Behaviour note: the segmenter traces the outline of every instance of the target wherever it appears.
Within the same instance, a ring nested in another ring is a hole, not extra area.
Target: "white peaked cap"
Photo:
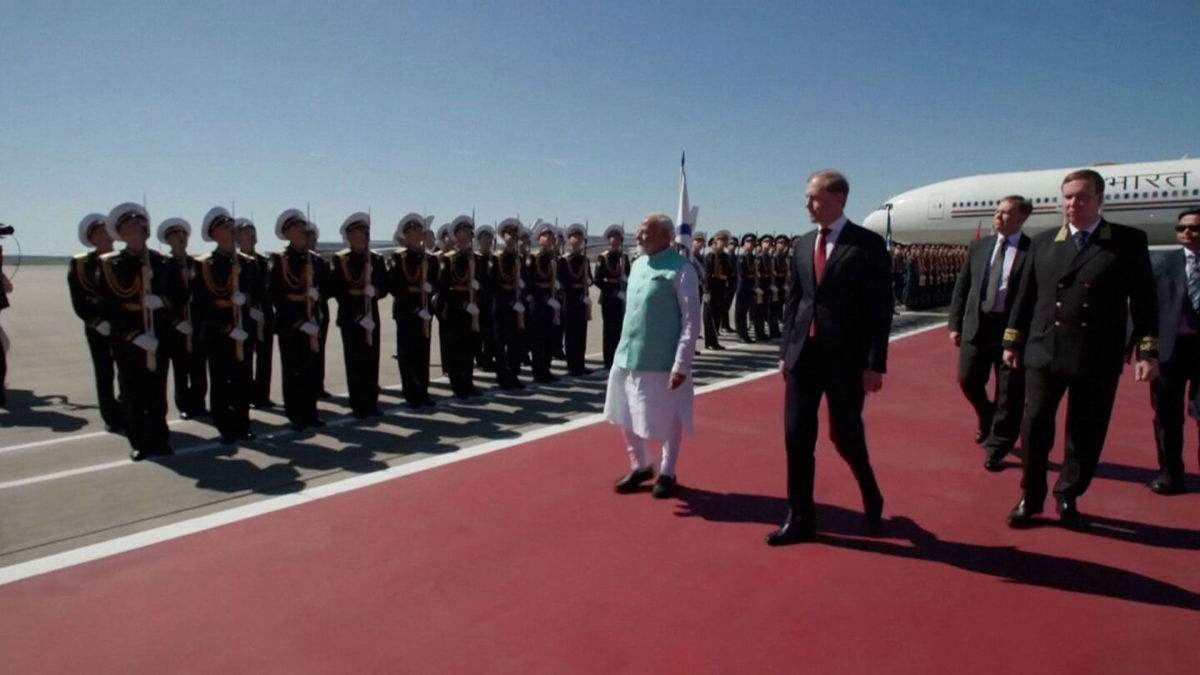
[[[95,213],[91,213],[83,217],[79,223],[78,230],[79,240],[84,246],[89,248],[93,246],[88,237],[92,228],[97,226],[104,227],[106,219],[105,214]]]
[[[147,221],[147,231],[149,227],[149,215],[146,209],[142,205],[132,202],[127,202],[114,207],[107,216],[105,223],[106,230],[111,238],[115,241],[123,241],[118,235],[118,225],[127,218],[134,215],[140,216]]]
[[[354,213],[347,217],[340,227],[340,234],[344,241],[347,241],[347,230],[356,225],[362,225],[369,229],[371,224],[371,218],[368,213],[359,211]]]
[[[436,233],[436,242],[439,246],[445,238],[449,235],[450,231],[451,223],[446,223],[439,227]]]
[[[497,229],[498,232],[502,237],[506,230],[516,228],[516,236],[520,237],[524,232],[525,228],[521,221],[517,218],[507,218],[499,222]]]
[[[603,234],[605,239],[606,239],[611,235],[615,233],[620,235],[624,239],[625,234],[623,225],[618,224],[614,224],[609,226],[605,229]]]
[[[587,229],[585,225],[578,223],[571,223],[564,228],[565,236],[569,237],[573,233],[577,232],[582,236],[586,238],[587,234]]]
[[[535,225],[532,233],[534,238],[539,238],[544,233],[553,235],[557,235],[557,230],[552,223],[541,221],[539,220]]]
[[[490,234],[495,238],[495,230],[493,226],[485,224],[478,227],[475,233],[477,238],[485,234]]]
[[[729,239],[733,239],[733,236],[729,230],[725,229],[721,229],[714,233],[713,238],[714,240],[723,236]]]
[[[247,218],[237,218],[234,223],[234,228],[235,232],[239,231],[246,228],[255,229],[256,231],[256,227],[253,221]]]
[[[294,208],[283,211],[277,219],[275,227],[275,233],[278,239],[282,240],[286,240],[284,233],[284,226],[291,222],[297,221],[307,227],[307,218],[304,212]]]
[[[451,231],[456,234],[460,228],[467,227],[474,229],[475,224],[473,218],[467,215],[460,215],[450,222],[450,227]]]
[[[223,219],[233,220],[231,213],[225,208],[217,205],[208,211],[202,220],[201,235],[203,241],[209,242],[213,241],[209,233],[212,225]]]
[[[405,231],[411,227],[417,227],[422,230],[426,230],[426,219],[418,213],[413,212],[406,215],[399,220],[393,238],[394,242],[399,243],[403,240]]]
[[[697,230],[692,233],[693,240],[702,240],[707,241],[706,237],[706,233],[701,230]]]
[[[189,237],[191,234],[191,226],[185,219],[177,217],[165,219],[158,227],[157,232],[157,239],[163,243],[168,243],[166,236],[171,230],[182,229]]]

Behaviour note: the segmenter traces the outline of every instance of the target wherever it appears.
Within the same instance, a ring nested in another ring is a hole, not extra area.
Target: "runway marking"
[[[278,496],[211,514],[158,527],[37,559],[0,568],[0,586],[163,542],[303,504],[371,486],[417,473],[486,455],[529,442],[565,433],[603,421],[603,413],[594,413],[563,424],[543,427],[523,433],[514,438],[490,441],[467,447],[450,454],[434,456],[390,467],[373,473],[358,475],[291,494]],[[777,367],[717,382],[696,389],[695,395],[703,395],[777,374]],[[938,323],[889,336],[889,343],[939,328],[944,329],[944,324]]]

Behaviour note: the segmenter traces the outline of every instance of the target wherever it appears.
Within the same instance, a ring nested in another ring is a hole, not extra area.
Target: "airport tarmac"
[[[395,344],[395,323],[383,321],[381,377],[383,418],[358,420],[349,416],[340,334],[331,329],[327,351],[327,389],[336,395],[319,403],[327,428],[292,432],[280,410],[250,412],[257,439],[231,448],[219,444],[216,429],[205,420],[180,420],[172,404],[168,413],[175,456],[136,464],[130,461],[125,437],[105,432],[97,410],[91,367],[81,323],[71,311],[65,280],[66,266],[24,266],[15,277],[11,308],[0,315],[0,323],[11,338],[8,381],[9,410],[0,410],[0,568],[173,523],[495,440],[508,439],[602,411],[606,373],[600,370],[601,326],[598,315],[589,327],[589,365],[597,373],[515,392],[498,390],[490,373],[477,372],[477,383],[486,395],[463,401],[452,399],[445,378],[441,378],[436,321],[433,338],[433,396],[441,398],[438,409],[412,411],[402,404],[397,366],[388,347]],[[738,345],[730,336],[722,336],[727,352],[703,352],[696,362],[697,387],[775,367],[775,344]],[[944,321],[944,316],[933,312],[898,315],[895,331]],[[281,403],[277,349],[272,399]],[[613,458],[614,473],[619,473],[625,461],[618,455]],[[383,300],[381,314],[390,318],[390,300]],[[555,374],[564,375],[561,362],[555,362]]]

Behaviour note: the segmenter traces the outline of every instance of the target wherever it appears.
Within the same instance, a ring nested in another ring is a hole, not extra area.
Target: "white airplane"
[[[865,218],[863,226],[885,235],[890,214],[893,240],[906,243],[940,243],[965,244],[975,238],[978,231],[985,237],[991,232],[994,211],[1000,200],[1009,195],[1021,195],[1032,200],[1034,209],[1023,228],[1028,234],[1059,227],[1063,224],[1060,187],[1063,177],[1076,168],[1057,169],[980,175],[954,179],[923,186],[897,195]],[[1105,196],[1102,213],[1114,222],[1137,227],[1147,232],[1150,246],[1176,243],[1174,228],[1178,214],[1186,208],[1200,207],[1200,159],[1184,159],[1137,163],[1110,163],[1091,166],[1105,178]]]

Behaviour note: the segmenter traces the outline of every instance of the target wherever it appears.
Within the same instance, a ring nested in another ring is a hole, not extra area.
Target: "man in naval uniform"
[[[611,369],[614,357],[620,338],[626,300],[625,287],[630,266],[629,258],[624,251],[624,231],[622,225],[615,224],[605,228],[604,235],[609,249],[598,255],[594,273],[594,281],[599,290],[602,321],[602,344],[603,360],[605,369]]]
[[[200,228],[201,239],[217,244],[213,253],[198,258],[196,277],[193,281],[193,320],[196,327],[196,340],[202,347],[207,359],[211,389],[211,414],[222,444],[231,445],[241,440],[251,440],[249,409],[252,390],[251,360],[254,348],[253,320],[248,311],[261,303],[262,282],[257,278],[258,268],[253,258],[237,252],[233,230],[235,222],[230,212],[219,206],[213,208],[205,215]]]
[[[249,329],[254,335],[254,352],[252,358],[253,379],[251,397],[251,405],[260,409],[270,409],[276,406],[270,397],[274,349],[274,309],[266,294],[266,281],[268,277],[269,261],[268,257],[256,252],[257,240],[257,228],[250,219],[238,218],[235,222],[235,236],[240,252],[252,258],[256,269],[255,278],[259,286],[256,296],[261,299],[259,305],[250,307],[249,313],[254,326]]]
[[[330,264],[319,252],[318,246],[320,230],[315,221],[309,220],[308,225],[307,245],[308,251],[314,255],[314,264],[323,269],[320,276],[323,280],[319,289],[321,297],[318,304],[319,314],[319,333],[318,338],[319,356],[315,364],[316,389],[318,398],[330,398],[332,395],[325,386],[327,359],[327,341],[331,318],[329,301],[332,296],[331,290],[328,285],[332,279],[332,268]]]
[[[71,262],[68,273],[68,285],[73,309],[84,324],[85,337],[91,356],[100,414],[109,432],[120,432],[124,428],[119,403],[114,393],[114,381],[115,373],[110,341],[112,326],[101,314],[102,297],[99,289],[100,257],[112,251],[113,243],[105,227],[105,215],[97,213],[86,215],[80,222],[78,231],[80,243],[93,250],[74,256]]]
[[[134,203],[123,203],[114,208],[107,217],[105,225],[109,238],[126,243],[123,251],[102,254],[98,286],[102,298],[100,315],[111,327],[110,344],[116,364],[122,416],[131,450],[130,457],[136,462],[153,455],[172,455],[166,418],[167,355],[159,338],[177,332],[182,322],[181,314],[173,299],[182,297],[178,287],[182,285],[181,276],[169,272],[165,256],[146,247],[150,234],[149,215],[142,206]]]
[[[416,213],[408,213],[399,222],[392,239],[398,246],[388,262],[389,278],[389,290],[393,297],[393,318],[396,324],[397,342],[397,357],[404,396],[410,408],[436,405],[429,394],[430,342],[433,315],[432,300],[439,271],[438,258],[425,250],[426,234],[433,220]]]
[[[522,362],[527,351],[526,340],[526,309],[524,303],[525,265],[524,258],[519,251],[519,241],[524,229],[522,223],[517,218],[507,218],[498,224],[498,233],[504,244],[502,252],[496,256],[488,283],[493,293],[493,321],[495,352],[495,369],[498,387],[508,390],[525,388],[519,378]]]
[[[333,260],[330,290],[338,302],[337,324],[341,332],[350,406],[354,417],[361,418],[383,415],[378,406],[379,388],[380,320],[377,302],[388,294],[388,270],[382,256],[370,250],[370,214],[358,211],[347,217],[339,230],[348,247],[336,253]]]
[[[450,230],[451,223],[447,222],[438,228],[436,236],[437,246],[433,252],[438,264],[437,267],[439,276],[434,279],[436,291],[432,299],[434,314],[438,320],[439,332],[439,351],[442,371],[445,376],[449,374],[446,354],[451,348],[448,342],[451,333],[445,328],[445,319],[443,313],[443,299],[440,294],[440,287],[436,286],[440,277],[441,272],[445,267],[448,255],[456,246]]]
[[[493,306],[494,292],[491,282],[493,278],[496,256],[494,252],[495,230],[493,226],[484,224],[478,227],[475,234],[478,244],[477,261],[480,268],[477,278],[481,279],[481,287],[477,293],[476,302],[479,308],[480,333],[476,360],[478,368],[485,372],[494,372],[497,355],[495,340],[496,332],[494,322],[495,314]]]
[[[725,350],[719,341],[718,331],[722,313],[725,309],[730,287],[729,283],[734,269],[726,250],[731,234],[726,230],[719,230],[714,235],[710,249],[703,257],[705,271],[707,300],[704,305],[703,316],[705,348],[713,350]]]
[[[585,358],[588,324],[592,316],[590,292],[592,284],[591,270],[585,253],[586,229],[583,224],[573,223],[565,228],[568,251],[562,258],[563,321],[565,350],[568,374],[575,376],[591,375],[592,371],[586,367]]]
[[[1004,362],[1011,368],[1026,368],[1026,410],[1021,432],[1025,456],[1021,497],[1007,518],[1011,528],[1027,527],[1042,510],[1047,491],[1048,458],[1054,442],[1057,411],[1063,395],[1068,396],[1065,456],[1053,493],[1060,522],[1071,530],[1082,526],[1076,501],[1090,485],[1100,457],[1121,372],[1126,358],[1127,318],[1131,320],[1131,339],[1136,348],[1135,380],[1151,381],[1158,376],[1158,310],[1145,232],[1109,222],[1101,216],[1105,180],[1092,169],[1070,172],[1062,182],[1061,190],[1066,224],[1035,236],[1004,338]]]
[[[446,334],[442,358],[454,395],[461,400],[482,394],[473,381],[474,362],[481,328],[477,300],[481,288],[479,259],[472,248],[474,236],[474,220],[463,214],[450,223],[450,231],[458,246],[445,254],[438,279],[438,293],[441,305],[441,329]]]
[[[606,419],[622,429],[632,470],[614,485],[617,493],[637,492],[640,484],[654,477],[648,446],[650,440],[663,441],[659,475],[652,492],[655,498],[665,499],[673,495],[677,484],[676,465],[681,447],[683,431],[693,434],[692,414],[694,393],[691,371],[696,339],[700,331],[700,298],[695,269],[674,247],[675,227],[666,214],[651,214],[641,224],[637,237],[641,253],[631,269],[628,288],[628,301],[621,338],[609,376],[604,413]]]
[[[772,271],[772,250],[775,238],[769,234],[764,234],[759,239],[759,249],[754,257],[757,299],[753,307],[752,314],[756,340],[760,342],[769,340],[772,336],[770,326],[773,320],[772,315],[773,302],[778,290],[774,283]]]
[[[757,238],[755,234],[749,233],[742,236],[741,243],[741,250],[736,264],[737,276],[735,316],[735,328],[740,343],[755,343],[749,332],[749,321],[756,311],[755,306],[760,300],[760,294],[756,272],[755,251],[757,244]]]
[[[527,271],[526,295],[527,303],[531,310],[531,328],[532,368],[534,382],[547,383],[557,381],[550,369],[555,349],[555,342],[559,335],[558,327],[561,323],[561,303],[558,299],[562,276],[561,260],[556,251],[556,234],[554,226],[549,223],[540,223],[535,233],[540,247],[539,251],[531,256]]]
[[[956,282],[949,311],[949,330],[951,343],[960,349],[958,376],[960,387],[973,408],[977,422],[975,442],[984,445],[986,454],[984,469],[994,472],[1003,470],[1002,460],[1013,448],[1018,437],[1025,403],[1025,370],[1007,368],[1002,359],[1002,339],[1009,320],[1012,299],[1017,294],[1022,270],[1027,261],[1031,240],[1020,231],[1032,208],[1032,202],[1020,196],[1012,195],[1001,200],[994,216],[994,235],[972,242]],[[988,375],[995,371],[995,398],[990,397],[987,391]]]
[[[279,343],[285,413],[293,429],[300,430],[310,426],[323,427],[317,411],[318,379],[314,376],[320,356],[320,304],[323,288],[327,288],[326,267],[317,254],[309,250],[310,235],[305,213],[296,209],[287,209],[277,218],[275,231],[276,236],[289,242],[283,251],[271,253],[267,286],[267,292],[275,311],[275,332]]]
[[[207,416],[205,401],[207,394],[206,360],[199,343],[194,336],[191,301],[196,268],[196,260],[186,252],[191,231],[190,224],[182,218],[169,218],[160,224],[157,231],[157,238],[161,243],[169,245],[170,253],[167,259],[168,273],[177,278],[178,283],[172,283],[178,296],[171,298],[172,304],[180,309],[180,319],[177,330],[162,336],[173,369],[174,391],[174,401],[181,418],[185,419]]]

